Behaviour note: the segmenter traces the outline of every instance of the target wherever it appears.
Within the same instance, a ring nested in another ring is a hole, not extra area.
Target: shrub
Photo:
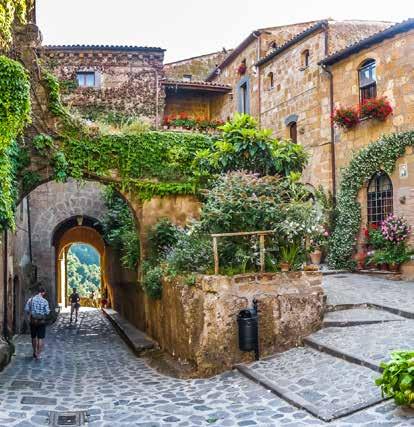
[[[212,270],[213,262],[213,258],[211,238],[209,236],[202,234],[198,228],[197,224],[196,224],[186,230],[181,231],[175,244],[166,257],[166,261],[168,265],[169,274],[175,275],[181,273],[189,273],[193,272],[202,273],[206,273]]]
[[[302,146],[285,141],[279,142],[271,137],[272,130],[259,130],[256,120],[251,116],[244,114],[236,114],[232,120],[220,127],[222,131],[222,138],[214,143],[212,147],[198,152],[194,163],[202,175],[225,173],[231,171],[246,171],[256,173],[262,176],[280,174],[285,176],[292,172],[301,172],[306,165],[308,157]]]
[[[172,224],[170,220],[166,218],[162,218],[152,229],[149,234],[148,238],[150,247],[151,257],[157,259],[164,258],[166,254],[176,243],[179,237],[180,232],[178,227]]]
[[[391,361],[381,363],[381,367],[383,371],[382,375],[376,381],[376,385],[380,387],[383,397],[394,398],[395,403],[398,405],[414,405],[414,351],[396,351],[391,354]]]
[[[382,235],[386,242],[397,244],[402,242],[406,240],[408,236],[411,231],[411,229],[404,217],[398,217],[392,214],[391,213],[381,224],[381,231]]]
[[[142,283],[142,286],[146,294],[152,299],[160,299],[162,295],[162,281],[163,273],[162,268],[158,266],[152,267],[154,266],[144,266],[144,275]]]

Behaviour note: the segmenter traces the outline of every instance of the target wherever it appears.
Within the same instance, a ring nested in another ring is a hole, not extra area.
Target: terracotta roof
[[[229,64],[249,45],[264,31],[258,30],[249,34],[249,36],[244,39],[215,69],[207,76],[206,81],[210,81],[214,79],[218,75],[216,70],[220,70],[225,67]]]
[[[368,48],[375,44],[379,43],[388,38],[390,38],[398,34],[414,29],[414,18],[411,18],[400,23],[393,25],[388,28],[348,46],[345,48],[327,57],[318,63],[321,65],[331,65],[336,63],[355,53],[357,53],[364,49]]]
[[[255,65],[259,66],[263,65],[287,49],[310,35],[322,29],[326,28],[328,24],[328,20],[323,20],[318,22],[314,25],[303,31],[299,33],[291,39],[282,45],[273,50],[267,55],[258,61]]]
[[[168,86],[174,88],[186,89],[191,90],[203,90],[208,91],[221,92],[225,93],[231,91],[231,86],[211,82],[201,81],[187,81],[170,79],[166,79],[161,82],[163,86]]]
[[[49,50],[57,50],[57,51],[61,50],[74,51],[72,50],[79,51],[89,50],[112,51],[127,51],[131,52],[136,51],[150,51],[163,52],[166,50],[159,47],[136,46],[116,45],[81,45],[78,44],[74,45],[47,45],[42,47]]]

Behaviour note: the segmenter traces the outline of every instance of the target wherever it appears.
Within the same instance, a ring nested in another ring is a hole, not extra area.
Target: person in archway
[[[79,321],[78,320],[78,316],[80,305],[80,297],[78,293],[76,288],[73,288],[72,294],[69,297],[69,301],[71,306],[70,323],[72,323],[73,319],[73,314],[75,311],[75,322]]]
[[[44,347],[44,341],[46,333],[46,323],[47,317],[50,313],[49,303],[45,298],[46,292],[43,287],[39,287],[38,294],[30,298],[27,302],[25,307],[25,311],[29,317],[29,321],[32,341],[33,353],[33,357],[37,359],[41,359],[41,354]]]

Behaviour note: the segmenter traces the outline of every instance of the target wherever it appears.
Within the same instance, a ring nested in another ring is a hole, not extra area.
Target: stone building
[[[102,113],[114,113],[122,117],[134,116],[147,119],[156,126],[160,123],[164,108],[164,95],[161,84],[164,74],[163,65],[164,49],[156,47],[122,46],[73,45],[69,46],[44,46],[40,51],[40,56],[47,66],[58,78],[61,84],[65,104],[80,112],[84,116],[93,118]]]

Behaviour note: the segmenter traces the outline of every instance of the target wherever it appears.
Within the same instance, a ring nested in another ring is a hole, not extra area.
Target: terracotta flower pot
[[[312,264],[318,265],[321,263],[322,253],[323,252],[318,249],[310,253],[310,256]]]
[[[389,271],[394,272],[399,272],[400,269],[400,265],[396,263],[393,263],[388,265]]]
[[[383,271],[388,271],[388,265],[384,263],[382,264],[380,264],[380,270]]]
[[[281,271],[284,272],[288,272],[290,270],[290,266],[289,263],[285,262],[281,262],[280,265]]]

